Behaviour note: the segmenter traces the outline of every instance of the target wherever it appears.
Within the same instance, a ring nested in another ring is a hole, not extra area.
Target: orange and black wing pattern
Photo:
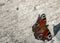
[[[32,30],[34,33],[35,38],[39,40],[39,39],[45,41],[43,40],[48,40],[48,41],[52,39],[52,37],[50,31],[48,29],[48,25],[46,25],[46,15],[44,14],[40,15],[42,16],[39,15],[37,20],[35,24],[32,26]]]

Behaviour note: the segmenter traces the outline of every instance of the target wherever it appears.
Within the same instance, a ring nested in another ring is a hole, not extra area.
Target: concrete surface
[[[60,0],[0,0],[0,43],[43,43],[43,41],[37,40],[35,39],[33,35],[32,28],[31,29],[32,26],[36,21],[39,14],[45,13],[47,18],[47,24],[49,24],[49,29],[51,32],[53,36],[53,29],[52,29],[54,25],[58,25],[56,24],[60,23]]]

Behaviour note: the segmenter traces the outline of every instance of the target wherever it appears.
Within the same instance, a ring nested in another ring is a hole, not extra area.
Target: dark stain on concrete
[[[17,10],[19,10],[18,6],[16,9]]]
[[[8,43],[7,41],[6,43]]]
[[[36,11],[37,10],[35,5],[34,7],[34,11]]]
[[[6,4],[4,3],[0,3],[0,6],[4,6]]]

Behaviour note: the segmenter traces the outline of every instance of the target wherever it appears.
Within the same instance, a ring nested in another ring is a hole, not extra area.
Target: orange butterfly
[[[48,40],[48,41],[52,39],[52,37],[50,31],[48,29],[48,25],[46,25],[46,15],[44,14],[40,15],[42,16],[39,15],[37,22],[32,26],[32,30],[34,33],[35,38],[39,40],[39,39],[45,41],[43,40]]]

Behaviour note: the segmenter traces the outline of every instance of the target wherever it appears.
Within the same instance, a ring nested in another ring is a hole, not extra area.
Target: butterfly
[[[36,22],[32,27],[32,30],[34,33],[35,40],[36,39],[45,41],[46,40],[50,41],[52,38],[52,36],[48,28],[48,25],[45,23],[47,22],[46,19],[46,15],[44,14],[40,15],[42,16],[38,15],[38,18]]]

